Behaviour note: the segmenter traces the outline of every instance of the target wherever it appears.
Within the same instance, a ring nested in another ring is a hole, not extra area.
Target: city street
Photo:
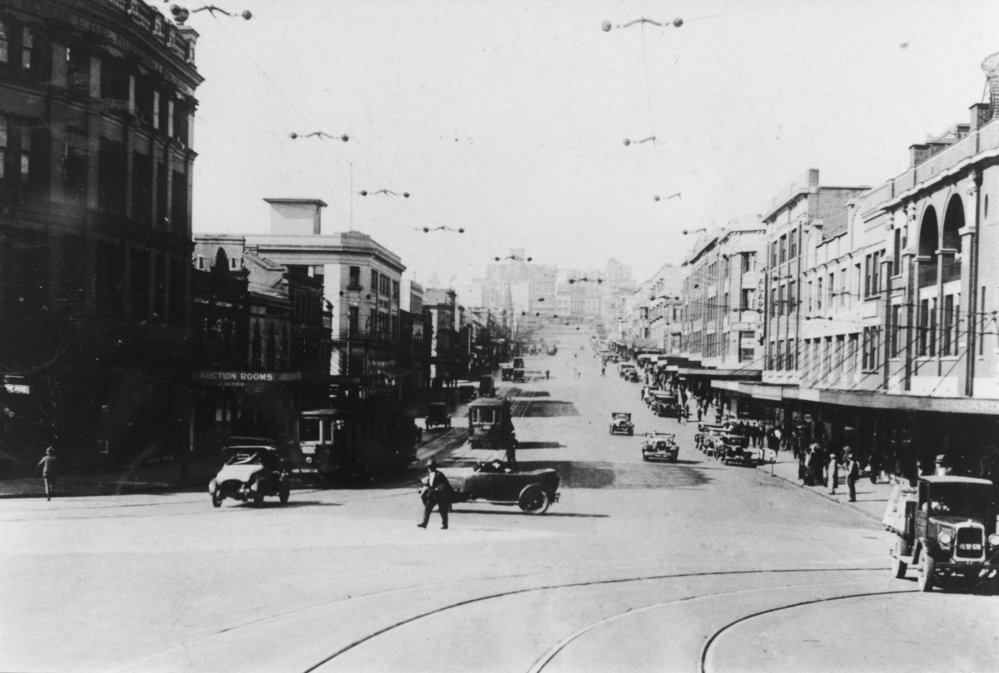
[[[5,671],[716,671],[982,671],[994,668],[999,620],[996,597],[946,592],[917,593],[915,581],[891,580],[888,568],[890,536],[868,517],[770,475],[770,469],[726,466],[699,453],[692,444],[696,426],[656,417],[639,401],[640,384],[624,382],[610,365],[602,378],[585,329],[542,334],[560,343],[557,356],[527,358],[527,370],[550,371],[550,380],[529,381],[508,392],[533,395],[528,403],[514,405],[521,469],[553,466],[561,477],[561,499],[543,516],[525,516],[517,508],[467,502],[455,506],[449,530],[440,530],[436,512],[427,530],[415,527],[420,511],[416,468],[403,486],[362,490],[296,490],[285,507],[270,498],[262,509],[229,501],[216,511],[206,493],[0,500],[0,670]],[[678,464],[644,463],[640,455],[640,434],[654,429],[676,433],[681,447]],[[607,434],[611,411],[632,411],[635,437]],[[438,458],[445,466],[491,454],[463,446]]]

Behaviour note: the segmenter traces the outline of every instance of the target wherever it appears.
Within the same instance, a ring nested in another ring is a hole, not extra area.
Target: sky
[[[969,106],[985,99],[982,59],[999,50],[999,3],[994,0],[763,0],[671,2],[597,0],[217,0],[216,6],[234,13],[251,10],[251,21],[194,11],[187,22],[198,31],[199,105],[195,125],[194,232],[267,233],[270,212],[263,198],[318,198],[324,200],[323,231],[361,230],[401,256],[411,278],[464,288],[495,258],[521,248],[538,263],[578,269],[602,268],[609,257],[631,265],[639,282],[667,263],[679,263],[692,242],[682,231],[764,213],[772,200],[811,168],[818,168],[823,186],[875,186],[906,170],[909,146],[969,120]],[[349,141],[302,137],[317,130]],[[383,189],[411,195],[368,194]]]

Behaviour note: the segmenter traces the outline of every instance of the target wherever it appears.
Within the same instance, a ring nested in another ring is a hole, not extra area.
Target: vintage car
[[[936,585],[960,584],[970,589],[987,579],[994,581],[999,567],[999,533],[997,529],[997,489],[989,479],[946,475],[920,477],[915,490],[898,488],[889,501],[884,522],[896,535],[896,542],[891,552],[893,573],[896,578],[904,578],[909,565],[918,567],[918,586],[921,591],[929,591]]]
[[[287,462],[278,449],[268,440],[242,440],[236,443],[227,443],[223,449],[224,463],[214,479],[209,482],[209,492],[214,507],[220,507],[225,497],[243,501],[251,501],[256,505],[262,505],[265,496],[277,496],[282,504],[287,503],[290,493],[290,476],[287,467]]]
[[[446,403],[441,402],[431,402],[428,406],[427,415],[425,419],[425,427],[429,429],[441,427],[447,428],[451,428],[451,418],[448,412]]]
[[[450,468],[442,470],[454,490],[452,502],[463,502],[479,500],[496,504],[517,505],[525,514],[544,514],[551,504],[558,501],[559,476],[553,468],[547,468],[530,471],[518,471],[511,469],[507,463],[499,460],[485,462],[480,462],[471,468]]]
[[[621,434],[634,435],[634,425],[631,419],[631,413],[627,412],[612,412],[609,427],[610,434]]]
[[[762,462],[762,452],[748,447],[748,437],[730,432],[719,433],[717,439],[719,444],[716,448],[716,457],[723,461],[725,465],[736,464],[755,466]]]
[[[672,417],[676,417],[678,409],[678,405],[674,395],[665,391],[654,391],[653,399],[649,406],[657,416],[664,417],[668,416]]]
[[[675,463],[678,459],[678,452],[679,448],[675,440],[675,435],[672,433],[651,432],[644,435],[642,446],[642,456],[644,461],[657,460],[664,460]]]

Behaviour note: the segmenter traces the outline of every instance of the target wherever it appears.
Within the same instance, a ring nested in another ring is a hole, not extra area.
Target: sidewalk
[[[782,451],[777,453],[775,460],[761,464],[757,469],[769,472],[774,476],[827,499],[851,508],[880,523],[882,521],[893,486],[890,482],[883,481],[873,484],[868,476],[863,476],[856,484],[856,502],[849,502],[849,494],[845,479],[841,477],[840,483],[836,488],[836,493],[831,495],[825,485],[817,486],[805,486],[798,477],[798,464],[790,451]],[[774,452],[766,451],[768,458],[772,458]]]
[[[175,491],[207,491],[207,485],[218,469],[217,461],[201,458],[191,460],[187,467],[187,480],[181,478],[181,467],[178,461],[96,472],[64,475],[60,476],[56,485],[56,497],[72,497],[114,495],[140,493],[159,493]],[[43,481],[39,476],[0,480],[0,498],[35,497],[44,497]]]

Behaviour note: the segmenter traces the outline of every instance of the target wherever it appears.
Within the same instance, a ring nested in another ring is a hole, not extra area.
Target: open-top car
[[[244,440],[234,443],[227,443],[223,449],[224,463],[214,479],[209,483],[209,490],[214,507],[220,507],[225,497],[243,501],[251,501],[258,506],[263,504],[264,497],[277,496],[282,504],[287,503],[290,493],[290,478],[286,461],[277,448],[267,440]]]
[[[621,434],[634,435],[634,425],[631,419],[631,413],[627,412],[612,412],[609,427],[610,434]]]
[[[999,512],[996,488],[989,479],[944,475],[920,477],[915,491],[898,489],[889,503],[885,518],[885,525],[896,534],[896,543],[891,553],[893,574],[897,578],[904,578],[909,565],[918,567],[918,586],[921,591],[930,591],[935,585],[959,584],[972,588],[987,579],[995,583],[999,569],[999,533],[996,519]]]
[[[527,514],[544,514],[551,504],[558,501],[559,476],[553,468],[547,468],[530,471],[518,471],[511,468],[505,461],[493,460],[486,462],[480,462],[470,468],[450,468],[442,470],[450,482],[454,492],[452,498],[453,503],[480,500],[496,504],[516,505]]]
[[[643,460],[647,461],[656,460],[664,460],[675,463],[678,459],[678,452],[679,448],[675,440],[675,435],[672,433],[650,432],[645,434],[643,438],[642,449]]]

